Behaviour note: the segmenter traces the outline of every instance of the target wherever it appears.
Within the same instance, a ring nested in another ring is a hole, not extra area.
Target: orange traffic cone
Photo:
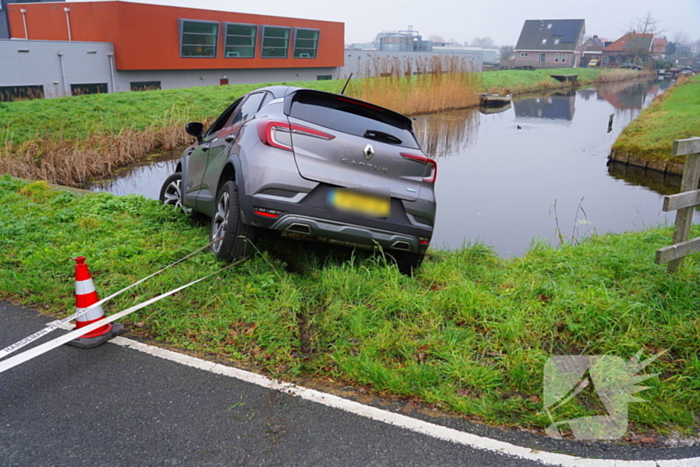
[[[85,262],[85,257],[75,257],[76,265],[75,275],[76,279],[76,290],[75,294],[76,306],[76,312],[79,312],[98,302],[99,298],[94,286],[89,270]],[[124,333],[124,326],[118,323],[113,324],[108,323],[84,335],[79,338],[69,342],[68,344],[83,348],[90,348],[95,347],[118,335]],[[92,308],[92,309],[76,319],[76,330],[100,320],[104,318],[104,312],[101,305]]]

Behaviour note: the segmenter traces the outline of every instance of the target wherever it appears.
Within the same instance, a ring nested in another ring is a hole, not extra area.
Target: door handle
[[[202,151],[205,152],[209,150],[210,146],[209,144],[205,144],[207,145],[202,145],[201,148]]]
[[[225,137],[225,141],[228,143],[230,143],[236,139],[237,138],[233,135],[230,135]]]

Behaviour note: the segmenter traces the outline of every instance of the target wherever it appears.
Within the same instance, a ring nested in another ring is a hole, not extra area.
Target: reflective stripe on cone
[[[88,307],[98,302],[99,298],[94,286],[89,270],[85,262],[85,257],[75,257],[76,265],[76,291],[75,295],[76,301],[76,312],[79,312]],[[101,305],[95,307],[87,313],[81,316],[76,319],[76,328],[79,329],[104,318],[104,312]],[[112,324],[108,324],[80,337],[82,338],[91,338],[103,335],[109,332],[113,328]]]

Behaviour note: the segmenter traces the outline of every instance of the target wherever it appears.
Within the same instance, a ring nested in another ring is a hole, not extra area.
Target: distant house
[[[666,38],[662,37],[654,37],[653,41],[652,50],[652,57],[656,60],[664,60],[666,57],[666,49],[668,42]]]
[[[603,50],[605,46],[605,39],[601,39],[596,34],[585,41],[582,46],[582,55],[581,66],[586,66],[591,60],[596,59],[601,59]]]
[[[602,66],[618,66],[625,63],[633,63],[638,64],[646,62],[651,55],[654,35],[651,34],[627,33],[616,41],[608,45],[603,49]]]
[[[558,68],[577,67],[581,65],[583,38],[585,31],[585,19],[568,20],[526,20],[515,48],[515,67],[550,68]]]

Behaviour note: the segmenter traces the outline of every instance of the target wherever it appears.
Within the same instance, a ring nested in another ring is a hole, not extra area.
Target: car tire
[[[187,216],[192,216],[193,210],[184,206],[182,203],[182,192],[181,188],[182,180],[182,176],[181,172],[175,172],[166,179],[163,184],[160,191],[159,198],[160,202],[166,205],[172,205],[175,209],[180,210]]]
[[[218,258],[229,262],[249,256],[253,249],[252,242],[256,240],[257,228],[242,223],[237,185],[232,181],[227,181],[218,192],[214,213],[211,223],[211,241],[224,237],[217,242],[212,244],[211,250]]]
[[[414,272],[419,268],[423,261],[426,253],[391,252],[391,254],[395,260],[400,273],[409,276],[413,276]]]

